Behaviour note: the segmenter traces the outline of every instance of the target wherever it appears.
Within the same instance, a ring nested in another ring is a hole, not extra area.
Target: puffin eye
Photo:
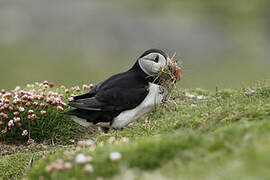
[[[159,56],[156,56],[154,60],[157,64],[159,61]]]

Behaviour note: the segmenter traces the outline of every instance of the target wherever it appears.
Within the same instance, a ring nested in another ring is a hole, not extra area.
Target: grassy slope
[[[269,178],[270,174],[267,167],[270,165],[270,156],[268,155],[270,150],[270,84],[265,82],[252,87],[257,92],[251,95],[244,95],[247,89],[235,90],[222,90],[212,93],[198,89],[192,89],[180,90],[175,93],[177,106],[172,103],[165,106],[157,108],[156,111],[149,116],[149,122],[144,122],[145,119],[142,119],[123,131],[111,132],[108,134],[99,134],[91,137],[96,143],[105,142],[109,137],[113,136],[119,139],[127,136],[130,140],[128,144],[105,144],[105,146],[98,147],[96,151],[91,153],[84,149],[86,154],[91,154],[94,158],[93,164],[95,171],[90,175],[83,174],[81,166],[75,166],[70,170],[57,173],[48,174],[43,170],[47,163],[43,160],[36,162],[34,168],[28,172],[28,179],[38,179],[39,176],[43,176],[49,179],[66,179],[73,176],[76,179],[87,179],[90,177],[94,178],[100,176],[107,178],[122,179],[132,178],[141,179],[149,179],[149,177],[160,179],[168,178],[173,179],[183,178],[186,179],[214,179],[218,178],[223,179],[252,179],[260,177]],[[122,153],[123,157],[121,161],[117,163],[111,163],[108,159],[108,154],[113,151],[118,151]],[[198,95],[204,95],[206,99],[189,98],[184,94],[187,92]],[[51,157],[50,161],[63,156],[61,152],[56,155]],[[4,157],[5,160],[10,157]],[[13,166],[19,166],[19,163]]]

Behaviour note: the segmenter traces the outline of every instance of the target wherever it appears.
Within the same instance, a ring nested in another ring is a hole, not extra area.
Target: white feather
[[[117,129],[121,129],[128,124],[132,122],[141,117],[152,110],[155,106],[161,102],[163,97],[161,93],[160,95],[160,89],[159,85],[151,83],[149,83],[149,92],[145,99],[139,105],[133,109],[124,111],[120,113],[117,117],[114,118],[112,125],[113,128]]]

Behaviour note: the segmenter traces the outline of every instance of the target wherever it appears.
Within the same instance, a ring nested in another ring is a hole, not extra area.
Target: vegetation
[[[129,126],[122,131],[111,131],[107,133],[98,132],[90,136],[85,137],[85,141],[79,141],[77,147],[72,145],[62,148],[54,149],[49,153],[20,153],[2,157],[0,165],[0,178],[5,179],[19,179],[26,173],[26,179],[90,179],[147,179],[154,177],[164,179],[244,179],[269,178],[270,174],[267,168],[270,163],[268,155],[270,148],[269,144],[270,134],[270,82],[258,82],[254,86],[237,90],[218,90],[211,92],[200,89],[177,89],[174,93],[175,100],[158,107],[152,113]],[[28,167],[32,154],[34,158],[33,167],[26,171],[24,167]]]
[[[17,87],[9,93],[3,89],[0,94],[0,140],[11,141],[27,139],[32,142],[33,140],[41,142],[45,140],[64,141],[74,137],[79,130],[79,126],[69,118],[61,113],[59,113],[69,108],[66,103],[67,103],[68,99],[72,98],[81,91],[81,88],[77,86],[69,89],[62,86],[59,88],[53,88],[54,84],[46,81],[42,83],[28,84],[26,89],[21,89],[21,87]],[[94,85],[83,85],[82,91],[87,92]]]

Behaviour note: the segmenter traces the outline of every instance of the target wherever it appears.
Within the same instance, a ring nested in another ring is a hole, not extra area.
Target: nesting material
[[[162,88],[163,88],[162,91],[164,91],[163,101],[165,101],[165,102],[170,99],[172,91],[176,86],[176,82],[180,81],[181,80],[181,76],[180,72],[181,68],[178,64],[176,60],[174,60],[174,55],[172,58],[168,59],[167,64],[164,68],[163,67],[157,75],[155,81],[158,81]]]

